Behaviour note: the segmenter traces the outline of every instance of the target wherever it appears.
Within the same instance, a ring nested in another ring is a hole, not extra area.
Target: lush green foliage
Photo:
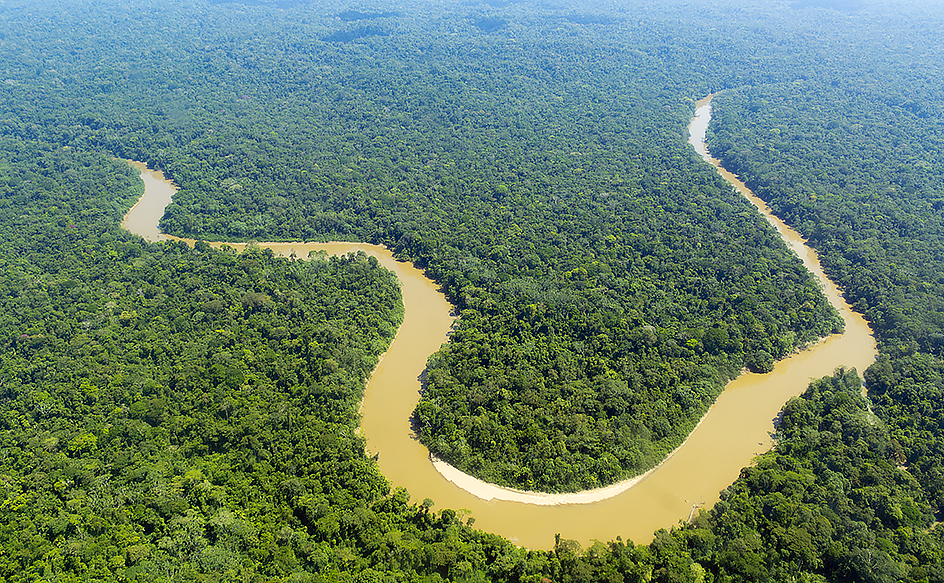
[[[944,278],[942,269],[944,252],[944,152],[941,148],[944,126],[929,110],[944,102],[944,95],[932,101],[930,95],[919,105],[894,92],[867,92],[857,84],[838,88],[820,83],[798,83],[727,92],[718,98],[718,121],[712,148],[728,168],[744,175],[758,195],[769,201],[776,213],[798,228],[823,255],[825,268],[848,293],[852,302],[870,319],[886,344],[916,343],[919,350],[938,353],[944,346]]]
[[[182,187],[161,226],[170,233],[209,239],[356,239],[385,244],[428,269],[461,311],[459,326],[447,347],[431,361],[426,392],[416,413],[424,444],[454,465],[490,481],[538,490],[580,490],[635,475],[653,466],[684,439],[726,383],[744,367],[768,371],[774,360],[842,325],[799,262],[754,211],[693,154],[682,131],[691,111],[690,88],[677,89],[659,61],[639,51],[648,43],[643,23],[626,34],[599,38],[593,51],[584,51],[583,38],[594,38],[593,23],[567,25],[580,33],[576,38],[553,32],[560,20],[525,13],[513,39],[476,19],[454,38],[435,34],[443,20],[422,24],[389,13],[370,20],[385,31],[348,47],[358,29],[346,26],[325,36],[321,19],[294,23],[291,43],[282,42],[288,16],[268,15],[264,30],[228,9],[208,12],[227,32],[174,38],[172,68],[156,70],[170,58],[139,39],[107,36],[95,45],[115,46],[114,62],[102,78],[58,86],[65,95],[87,88],[91,111],[74,117],[40,102],[28,116],[45,127],[39,133],[81,147],[102,146],[161,165]],[[57,72],[65,55],[48,40],[31,42]],[[142,119],[108,114],[134,106]],[[166,23],[179,28],[182,17],[169,13]],[[118,101],[106,111],[97,100]]]
[[[803,396],[787,403],[778,430],[780,442],[776,450],[759,458],[755,466],[742,470],[741,478],[722,495],[722,501],[688,527],[669,533],[658,533],[651,548],[665,563],[662,580],[694,580],[689,571],[703,569],[719,581],[851,581],[942,580],[944,571],[940,528],[929,532],[933,517],[920,483],[901,464],[904,460],[901,448],[871,412],[861,394],[861,381],[855,371],[839,371],[835,376],[815,381]]]
[[[903,68],[901,59],[875,58],[861,74],[849,76],[849,55],[839,56],[828,73],[803,81],[726,90],[717,100],[712,130],[712,150],[784,219],[798,227],[820,254],[827,272],[843,286],[847,295],[872,322],[882,351],[878,361],[864,373],[877,416],[888,426],[889,438],[873,447],[916,479],[922,488],[921,496],[895,494],[886,477],[879,493],[893,502],[863,497],[854,506],[871,508],[881,525],[865,519],[862,540],[874,540],[886,553],[867,552],[857,561],[828,564],[829,552],[821,556],[832,577],[886,580],[900,578],[940,580],[940,538],[915,543],[911,537],[922,530],[899,526],[894,536],[880,534],[910,515],[898,500],[914,501],[911,518],[924,507],[923,496],[938,514],[944,503],[944,447],[940,436],[944,413],[944,361],[941,354],[944,336],[944,219],[941,199],[944,188],[941,112],[942,54],[935,43],[901,44],[900,51],[912,64]],[[873,572],[864,572],[865,556],[879,560]],[[874,41],[867,41],[863,50],[876,52]],[[914,549],[903,556],[895,554],[906,548]],[[839,43],[851,43],[853,39],[838,37]],[[846,464],[843,474],[847,476],[854,470]],[[856,459],[851,451],[840,459]]]
[[[356,412],[365,379],[392,338],[403,311],[395,278],[366,255],[292,262],[252,248],[241,254],[179,244],[149,246],[117,228],[117,218],[140,191],[140,181],[125,162],[4,141],[0,150],[0,165],[6,169],[0,207],[2,281],[2,359],[0,367],[3,497],[0,519],[3,578],[27,580],[68,571],[106,578],[127,565],[126,577],[146,580],[180,571],[235,573],[246,570],[246,558],[275,574],[298,561],[283,549],[286,540],[301,546],[312,561],[328,561],[313,543],[284,524],[295,513],[338,525],[340,515],[383,499],[388,489],[355,433]]]
[[[588,8],[509,4],[361,11],[346,6],[316,11],[304,3],[151,6],[81,5],[8,1],[1,6],[0,145],[0,571],[6,580],[244,580],[751,581],[943,581],[941,529],[933,522],[944,501],[941,200],[942,184],[940,15],[927,6],[891,17],[864,3],[831,2],[848,13],[757,3],[715,7],[662,5],[600,15]],[[726,377],[762,351],[775,355],[836,325],[821,299],[757,218],[682,143],[692,99],[712,88],[731,88],[717,99],[712,141],[716,152],[816,246],[827,268],[875,324],[883,356],[865,374],[875,414],[869,412],[851,372],[820,381],[784,409],[778,448],[747,469],[713,510],[641,547],[617,540],[582,550],[564,537],[551,552],[529,552],[474,529],[456,511],[433,512],[386,485],[356,434],[356,405],[364,378],[399,319],[395,282],[364,257],[292,263],[253,248],[244,256],[178,245],[146,245],[115,226],[140,189],[128,167],[96,152],[147,160],[168,170],[184,186],[164,228],[216,238],[361,238],[384,243],[430,268],[462,311],[462,324],[449,346],[431,362],[429,393],[420,410],[433,446],[493,480],[564,488],[595,484],[650,463],[687,429]]]
[[[797,225],[822,254],[824,266],[843,287],[856,306],[869,317],[882,344],[882,358],[865,374],[878,411],[893,427],[911,465],[937,507],[944,503],[944,486],[939,424],[944,417],[941,395],[944,390],[942,351],[944,347],[944,154],[940,142],[944,131],[940,117],[929,113],[944,104],[939,88],[908,81],[911,73],[888,71],[889,78],[901,81],[877,86],[861,81],[844,83],[777,85],[731,92],[719,98],[719,123],[714,127],[718,152],[725,164],[741,173],[758,194],[768,200],[776,212]]]

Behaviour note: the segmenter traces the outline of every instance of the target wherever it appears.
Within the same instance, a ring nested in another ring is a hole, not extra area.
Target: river
[[[696,508],[709,508],[755,456],[770,449],[773,420],[787,399],[802,393],[811,379],[831,374],[838,366],[855,367],[861,372],[875,360],[876,348],[867,323],[847,305],[835,285],[825,277],[816,256],[797,233],[782,223],[743,184],[709,157],[703,141],[711,112],[710,97],[699,101],[690,127],[691,143],[703,158],[714,164],[728,181],[758,207],[823,286],[824,292],[846,322],[845,334],[830,337],[776,364],[769,374],[744,374],[730,383],[688,439],[658,467],[642,477],[597,490],[567,495],[548,495],[518,492],[486,484],[443,464],[434,464],[411,430],[409,418],[419,398],[420,380],[427,358],[445,342],[453,320],[450,306],[435,284],[412,265],[394,260],[389,251],[379,246],[351,243],[260,243],[279,254],[306,257],[309,251],[323,249],[335,254],[361,250],[377,257],[383,266],[394,271],[401,282],[405,310],[404,321],[365,389],[361,428],[371,454],[377,454],[380,470],[394,486],[407,487],[414,499],[432,498],[439,508],[469,509],[477,528],[496,533],[529,548],[551,548],[556,533],[585,545],[594,540],[612,540],[619,536],[642,544],[651,541],[654,531],[688,519]],[[158,232],[156,226],[164,207],[144,201],[151,196],[169,202],[175,188],[158,174],[138,165],[147,188],[144,196],[121,224],[151,240],[170,238]],[[239,250],[244,244],[229,244]]]

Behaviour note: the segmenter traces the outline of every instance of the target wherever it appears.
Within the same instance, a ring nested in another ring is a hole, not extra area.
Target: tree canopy
[[[834,2],[600,5],[502,2],[372,7],[288,1],[82,4],[9,0],[0,7],[0,305],[0,571],[7,580],[311,580],[938,581],[944,579],[939,514],[944,498],[942,471],[942,164],[940,9],[923,3]],[[563,532],[550,551],[527,551],[475,528],[455,509],[436,511],[388,485],[364,451],[355,413],[364,381],[402,317],[395,279],[365,256],[287,260],[253,247],[243,254],[172,243],[148,245],[116,226],[141,189],[122,157],[143,160],[169,174],[182,187],[161,223],[164,230],[205,240],[342,239],[381,243],[428,270],[459,310],[459,324],[448,345],[430,359],[426,390],[415,416],[424,444],[458,466],[491,481],[532,489],[571,490],[607,483],[649,468],[681,441],[728,380],[746,366],[764,371],[773,359],[843,326],[811,279],[764,222],[684,142],[694,100],[717,90],[710,149],[815,246],[827,270],[874,325],[882,356],[864,375],[869,400],[862,400],[856,371],[839,371],[784,407],[778,447],[743,472],[716,507],[640,546],[619,539],[582,549]]]

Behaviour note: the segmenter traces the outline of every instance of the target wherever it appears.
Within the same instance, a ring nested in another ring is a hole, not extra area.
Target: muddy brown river
[[[876,346],[866,321],[845,302],[835,285],[825,277],[814,252],[805,245],[801,237],[771,214],[769,208],[707,154],[704,140],[711,109],[710,97],[699,101],[690,128],[691,142],[697,151],[762,212],[821,284],[826,295],[846,322],[845,334],[830,337],[776,364],[769,374],[744,374],[730,383],[688,439],[660,465],[645,476],[596,490],[566,495],[545,495],[515,491],[488,485],[443,464],[435,464],[413,433],[408,420],[419,398],[420,378],[428,357],[442,345],[453,322],[451,308],[436,285],[410,264],[396,261],[388,250],[377,246],[353,243],[259,243],[279,254],[306,257],[309,251],[324,249],[333,254],[361,250],[376,257],[400,279],[405,309],[403,325],[368,382],[362,407],[361,428],[371,454],[377,454],[380,470],[394,486],[407,487],[414,500],[433,499],[437,507],[469,510],[477,528],[500,534],[525,547],[546,549],[552,547],[557,533],[586,545],[595,540],[608,541],[620,536],[638,543],[650,543],[655,529],[671,527],[687,519],[699,508],[709,508],[755,456],[770,449],[774,418],[787,400],[803,392],[811,379],[831,374],[838,366],[855,367],[861,372],[875,360]],[[157,231],[157,223],[175,188],[160,175],[135,162],[145,182],[146,193],[121,224],[149,240],[170,239]],[[245,244],[228,244],[240,250]]]

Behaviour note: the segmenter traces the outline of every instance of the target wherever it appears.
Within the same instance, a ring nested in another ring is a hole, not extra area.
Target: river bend
[[[820,282],[827,297],[846,322],[845,331],[777,363],[773,371],[763,375],[747,373],[730,383],[687,440],[656,468],[645,475],[605,488],[567,495],[537,494],[510,490],[481,482],[443,463],[435,463],[410,429],[410,417],[419,399],[420,380],[427,358],[445,342],[452,323],[451,308],[434,282],[410,264],[396,261],[386,248],[358,243],[259,243],[279,254],[306,257],[312,249],[338,254],[361,250],[378,258],[383,266],[395,272],[401,283],[405,311],[403,324],[368,383],[362,405],[362,429],[370,453],[377,454],[380,470],[394,486],[407,487],[414,499],[431,498],[438,507],[470,510],[477,528],[496,533],[529,548],[551,548],[556,533],[587,545],[593,540],[612,540],[619,536],[642,544],[651,541],[654,531],[688,519],[696,508],[710,507],[756,455],[771,449],[772,421],[788,398],[801,394],[811,379],[831,374],[839,365],[864,371],[875,359],[876,347],[867,323],[843,299],[836,286],[826,278],[815,254],[797,233],[771,214],[770,209],[708,154],[704,140],[711,113],[711,96],[696,103],[696,112],[689,129],[693,148],[742,194],[756,206]],[[137,163],[147,191],[121,224],[149,240],[169,239],[157,230],[157,223],[176,188],[161,175]],[[229,243],[238,250],[246,244]]]

